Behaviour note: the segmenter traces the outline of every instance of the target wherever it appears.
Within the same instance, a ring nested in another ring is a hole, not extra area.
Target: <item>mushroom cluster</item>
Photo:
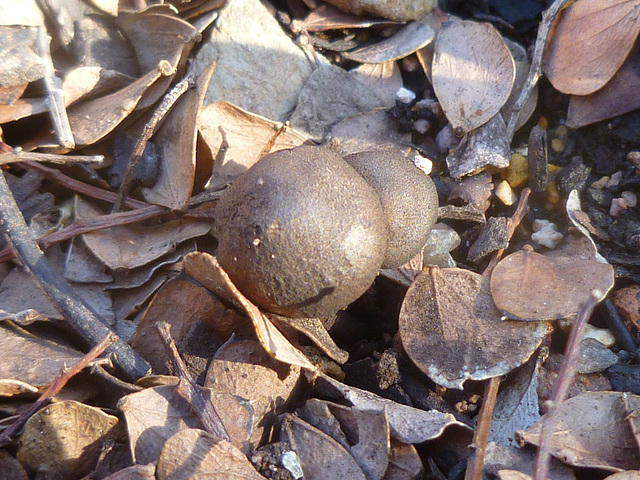
[[[381,268],[400,266],[419,252],[436,220],[438,203],[436,190],[432,180],[399,152],[368,151],[342,157],[330,149],[316,146],[301,146],[292,149],[278,151],[265,156],[239,177],[220,199],[215,212],[215,233],[218,240],[217,259],[238,288],[254,303],[265,310],[291,317],[307,317],[326,318],[349,305],[369,288]]]

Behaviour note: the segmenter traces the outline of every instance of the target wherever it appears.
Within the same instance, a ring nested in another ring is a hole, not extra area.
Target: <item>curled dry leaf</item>
[[[96,142],[108,134],[132,112],[148,88],[162,76],[170,71],[170,65],[166,62],[162,62],[142,77],[126,87],[112,94],[77,104],[68,109],[68,115],[76,146],[90,145]]]
[[[186,208],[194,187],[196,164],[196,148],[198,116],[206,93],[211,76],[215,68],[215,64],[210,64],[198,77],[195,88],[188,90],[172,109],[155,136],[155,146],[159,154],[160,162],[160,173],[153,187],[141,189],[142,197],[148,202],[165,206],[173,210],[180,210]]]
[[[12,328],[2,325],[0,329],[0,350],[3,355],[3,360],[0,364],[0,379],[7,380],[17,380],[35,387],[43,387],[50,383],[66,365],[74,365],[83,357],[82,353],[71,348],[42,338],[33,336],[20,329]]]
[[[151,226],[137,225],[119,226],[82,235],[83,239],[94,255],[112,269],[130,269],[144,265],[173,250],[175,246],[185,240],[205,235],[211,227],[206,223],[183,220],[174,220],[165,223]],[[99,217],[102,213],[90,204],[78,197],[76,204],[76,216],[79,220]]]
[[[219,264],[216,258],[203,252],[197,252],[187,255],[184,260],[185,273],[199,282],[211,291],[222,298],[236,305],[244,311],[253,322],[258,339],[265,350],[275,359],[291,365],[296,365],[315,372],[316,368],[298,349],[294,347],[260,310],[243,295],[231,281],[228,275]]]
[[[545,323],[528,323],[503,321],[494,303],[489,290],[489,279],[473,272],[457,268],[441,269],[437,267],[429,267],[418,276],[405,295],[399,318],[399,333],[405,351],[416,365],[437,384],[450,388],[461,389],[466,379],[482,380],[505,374],[527,361],[550,331],[550,326]]]
[[[208,186],[213,189],[219,188],[231,182],[255,163],[259,159],[259,155],[278,130],[281,124],[261,116],[250,113],[230,103],[224,102],[216,102],[206,106],[200,113],[199,122],[199,128],[203,137],[215,156],[215,162],[212,176]],[[288,128],[284,133],[278,136],[271,151],[276,151],[301,145],[307,141],[308,137],[298,131]]]
[[[68,106],[79,100],[85,100],[89,97],[96,97],[104,95],[125,87],[135,81],[135,79],[114,70],[105,69],[98,66],[80,66],[67,72],[62,83],[62,87],[64,94],[65,105]]]
[[[330,5],[324,4],[311,11],[307,17],[300,23],[300,28],[309,32],[321,32],[331,30],[353,28],[367,28],[375,26],[388,25],[392,25],[398,23],[380,18],[365,18],[359,17],[345,13],[337,9]]]
[[[281,434],[290,444],[292,449],[299,457],[301,466],[304,473],[304,478],[310,480],[322,480],[330,478],[337,479],[341,478],[355,480],[367,480],[355,460],[347,450],[327,434],[303,421],[299,418],[289,414],[285,414],[281,428]]]
[[[530,68],[530,63],[527,57],[526,49],[519,44],[505,38],[505,42],[514,57],[516,71],[515,76],[514,84],[510,95],[502,109],[502,114],[505,119],[509,119],[513,107],[519,96],[528,76]],[[536,107],[538,99],[538,88],[537,83],[532,89],[524,105],[520,111],[516,125],[516,131],[526,123],[533,113]]]
[[[144,464],[157,461],[165,442],[177,432],[191,428],[201,428],[201,424],[192,407],[176,390],[175,386],[170,385],[150,388],[128,395],[120,400],[118,407],[125,415],[132,455],[135,463]],[[210,395],[210,399],[235,445],[243,448],[247,447],[253,423],[253,409],[247,401],[235,396],[214,392],[209,389],[202,390]]]
[[[105,442],[122,440],[123,431],[117,417],[107,414],[96,408],[77,402],[68,400],[49,405],[29,418],[20,439],[17,458],[30,471],[43,470],[58,478],[78,478],[91,472],[99,458]]]
[[[331,0],[328,2],[345,11],[360,16],[377,16],[397,21],[409,21],[421,18],[437,6],[437,2],[433,0],[393,0],[389,1],[371,0]]]
[[[563,93],[577,95],[588,95],[600,89],[614,76],[629,54],[640,31],[640,4],[635,0],[612,0],[608,2],[602,2],[598,0],[583,0],[573,3],[563,11],[554,26],[555,30],[548,44],[542,69],[554,87]]]
[[[451,123],[454,129],[459,128],[466,132],[473,130],[485,123],[499,112],[506,102],[511,92],[515,77],[515,64],[510,52],[497,30],[491,24],[468,21],[455,21],[443,26],[439,32],[436,41],[431,73],[434,90],[447,118]]]
[[[245,340],[226,344],[217,351],[210,363],[204,385],[217,392],[222,392],[235,395],[246,399],[251,402],[254,412],[254,432],[252,436],[253,443],[257,445],[265,431],[284,407],[289,404],[297,388],[300,384],[301,372],[300,367],[288,365],[275,360],[268,355],[257,341]]]
[[[499,169],[508,167],[510,162],[510,144],[506,134],[506,125],[501,115],[494,115],[488,122],[464,136],[452,152],[447,156],[446,161],[451,176],[456,178],[475,173],[490,165]]]
[[[189,279],[180,276],[172,279],[163,285],[149,304],[131,339],[131,346],[149,362],[155,374],[169,373],[168,367],[169,361],[164,345],[157,333],[155,326],[156,322],[165,321],[171,325],[171,334],[178,349],[185,358],[187,364],[196,371],[192,372],[195,379],[206,370],[208,360],[215,350],[215,342],[210,326],[225,314],[226,308],[212,293]]]
[[[420,443],[439,437],[448,426],[456,425],[466,429],[467,426],[455,420],[455,416],[434,410],[427,411],[401,404],[385,398],[380,397],[371,392],[346,385],[321,373],[315,380],[315,387],[322,392],[326,392],[333,396],[338,395],[350,402],[353,406],[362,410],[385,410],[389,424],[391,438],[407,444]]]
[[[401,59],[424,47],[432,41],[435,35],[434,31],[429,24],[427,20],[423,20],[412,22],[403,27],[392,36],[375,44],[359,48],[343,54],[345,58],[362,63],[379,64]]]
[[[573,95],[570,100],[567,115],[567,126],[575,128],[587,125],[632,111],[640,107],[640,73],[638,67],[640,60],[640,44],[636,44],[624,63],[609,82],[597,91],[585,96]]]
[[[634,439],[628,421],[628,414],[623,401],[624,397],[632,394],[619,392],[588,392],[566,400],[561,404],[552,419],[551,423],[545,427],[545,434],[549,436],[550,451],[553,456],[570,465],[577,467],[596,468],[616,472],[627,470],[637,470],[640,466],[640,458],[638,446]],[[533,427],[525,432],[518,432],[517,437],[520,444],[530,443],[539,446],[542,425],[547,419],[548,415],[544,415]]]
[[[230,479],[259,480],[266,478],[259,474],[241,451],[230,442],[220,440],[213,435],[205,431],[197,429],[187,429],[176,433],[165,443],[159,458],[156,473],[158,480],[189,480],[203,478],[210,480],[226,480]]]
[[[491,293],[498,309],[508,318],[527,321],[556,320],[568,317],[577,313],[594,290],[598,290],[602,299],[614,285],[614,271],[611,265],[597,261],[590,240],[583,236],[568,235],[564,244],[561,248],[542,254],[535,252],[529,247],[507,256],[497,264],[491,275]]]

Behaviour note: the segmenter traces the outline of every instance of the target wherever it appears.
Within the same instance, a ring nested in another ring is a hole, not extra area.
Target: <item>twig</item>
[[[46,178],[67,188],[70,190],[84,195],[93,198],[110,203],[116,202],[117,195],[113,192],[90,185],[72,178],[57,170],[35,162],[25,162],[17,165],[20,168],[27,170],[34,170],[41,174]],[[139,208],[151,206],[150,204],[137,200],[131,199],[127,199],[124,204],[130,208]]]
[[[44,81],[48,96],[50,113],[60,145],[68,149],[75,149],[75,142],[67,114],[64,102],[64,95],[60,81],[56,76],[50,52],[50,44],[51,38],[47,35],[44,27],[40,26],[38,29],[37,39],[38,53],[44,64]]]
[[[287,121],[287,122],[283,123],[265,145],[258,156],[258,161],[271,151],[277,140],[281,135],[285,133],[291,122]]]
[[[123,225],[129,224],[157,217],[169,213],[168,209],[160,206],[151,205],[146,207],[132,210],[115,214],[104,215],[93,219],[85,219],[77,220],[68,226],[60,230],[37,239],[38,246],[44,250],[55,244],[68,240],[83,234]],[[15,259],[16,255],[12,248],[7,248],[0,251],[0,263]]]
[[[151,118],[145,125],[142,133],[138,139],[127,165],[117,197],[112,209],[112,214],[120,211],[124,200],[127,198],[133,182],[136,168],[150,138],[155,133],[162,121],[180,97],[190,88],[195,85],[195,62],[189,64],[188,70],[184,78],[173,87],[164,97],[162,101],[153,114]]]
[[[117,336],[110,332],[105,337],[71,368],[63,369],[46,388],[37,401],[34,402],[28,410],[24,413],[0,435],[0,448],[11,442],[13,436],[17,434],[30,417],[53,399],[72,378],[86,367],[118,340]]]
[[[92,164],[102,164],[104,161],[104,155],[65,155],[35,152],[13,151],[15,152],[0,153],[0,165],[4,165],[12,163],[29,161],[42,162],[49,162],[59,164],[77,163]]]
[[[54,272],[45,256],[38,246],[31,231],[25,221],[2,173],[0,177],[0,225],[15,251],[18,258],[47,296],[73,327],[91,345],[96,345],[109,334],[115,335],[99,318],[97,314],[86,304],[82,298],[78,297],[69,283]],[[114,354],[114,362],[124,373],[128,377],[134,379],[146,375],[151,369],[147,362],[122,340],[118,339],[116,343],[109,348],[109,352]]]
[[[518,98],[511,109],[510,115],[507,126],[507,137],[510,141],[513,137],[519,114],[526,102],[532,90],[541,75],[543,56],[550,30],[558,14],[566,5],[570,0],[555,0],[551,7],[542,13],[542,20],[539,27],[532,60],[528,75]]]
[[[556,414],[566,397],[575,377],[581,349],[581,342],[584,336],[584,331],[593,310],[603,296],[599,290],[593,290],[581,309],[577,318],[572,327],[565,351],[563,364],[555,384],[553,398],[550,402],[546,402],[547,412],[540,431],[540,440],[535,461],[535,471],[534,480],[546,480],[549,471],[550,455],[550,438]]]
[[[194,382],[188,370],[177,349],[175,342],[171,336],[169,323],[163,322],[157,322],[156,328],[171,362],[175,372],[179,378],[179,382],[176,391],[189,403],[207,431],[221,439],[231,441],[230,437],[220,417],[217,413],[210,399],[203,393],[202,388]]]
[[[492,419],[496,404],[499,387],[501,381],[501,377],[494,377],[490,379],[485,391],[485,395],[483,401],[478,417],[478,422],[471,445],[472,452],[467,461],[467,466],[465,476],[465,480],[482,480],[483,476],[485,452],[491,428]]]

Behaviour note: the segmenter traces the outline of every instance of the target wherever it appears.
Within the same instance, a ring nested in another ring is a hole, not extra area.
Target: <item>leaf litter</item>
[[[578,127],[619,115],[635,108],[638,3],[618,1],[607,7],[586,0],[564,7],[560,0],[545,13],[535,45],[519,45],[460,7],[446,13],[425,5],[340,1],[333,7],[293,1],[276,13],[255,0],[185,2],[126,10],[115,2],[94,1],[77,9],[65,1],[57,12],[46,12],[53,44],[43,46],[31,25],[43,25],[42,18],[20,19],[2,33],[13,37],[0,45],[0,56],[15,55],[18,73],[0,70],[0,151],[13,154],[2,169],[35,236],[61,235],[66,243],[54,248],[41,239],[58,277],[71,279],[87,306],[130,343],[156,373],[132,385],[116,378],[121,355],[101,358],[67,384],[59,370],[86,360],[83,339],[61,326],[61,315],[19,268],[0,263],[0,301],[5,355],[0,363],[0,446],[14,441],[19,446],[0,449],[0,470],[17,478],[45,474],[71,478],[301,478],[409,479],[453,474],[439,452],[449,448],[474,480],[483,466],[500,478],[528,478],[541,472],[531,454],[511,446],[517,429],[522,441],[540,445],[568,465],[633,475],[638,453],[637,394],[618,392],[589,392],[556,404],[550,428],[541,437],[537,421],[555,373],[543,357],[566,337],[552,320],[580,318],[593,289],[606,294],[625,270],[610,260],[616,224],[625,224],[634,207],[607,226],[594,210],[595,186],[569,187],[576,149],[558,127],[542,136],[531,136],[529,150],[544,149],[549,184],[534,167],[519,184],[507,172],[515,151],[526,154],[526,139],[512,142],[513,128],[543,130],[549,121]],[[261,310],[247,299],[217,262],[211,228],[215,203],[226,187],[269,152],[324,140],[340,154],[400,148],[437,180],[440,220],[424,248],[406,265],[384,271],[362,298],[330,319],[285,318]],[[558,388],[568,388],[564,370],[581,344],[585,350],[575,391],[612,387],[601,369],[636,366],[634,356],[570,337]],[[106,181],[117,150],[126,171],[146,144],[156,151],[157,173],[121,187]],[[534,251],[527,247],[531,216],[551,218],[564,239],[558,248]],[[62,170],[33,167],[19,158],[19,149],[74,154]],[[541,71],[557,90],[570,94],[568,113],[540,113],[552,87],[535,88]],[[29,414],[30,401],[56,382],[62,393],[41,397],[43,410]],[[130,212],[105,214],[118,189]],[[622,189],[605,187],[630,200],[632,170],[627,166]],[[63,139],[67,124],[80,151],[74,153]],[[10,255],[17,240],[10,233],[0,241]],[[614,437],[624,455],[601,448]],[[143,221],[126,219],[144,209],[155,209]],[[70,227],[82,229],[82,240],[62,234]],[[492,187],[511,188],[510,204]],[[125,129],[136,147],[120,148]],[[554,212],[565,201],[569,222]],[[471,427],[475,429],[472,452],[465,451]],[[158,321],[170,325],[161,338],[156,331]],[[34,6],[22,0],[11,14]],[[53,209],[51,222],[35,214]],[[173,108],[158,102],[175,94]],[[27,421],[23,432],[5,427]],[[17,42],[16,35],[32,35],[36,40]],[[593,172],[614,174],[598,163]],[[503,447],[482,441],[483,432]],[[529,200],[526,182],[538,192]],[[183,90],[169,89],[186,78]]]

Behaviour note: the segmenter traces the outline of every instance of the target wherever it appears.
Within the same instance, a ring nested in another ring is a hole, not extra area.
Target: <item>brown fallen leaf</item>
[[[45,471],[59,478],[78,478],[91,472],[98,460],[105,442],[110,441],[122,440],[124,430],[118,418],[107,414],[97,408],[73,401],[63,401],[49,405],[32,416],[27,422],[22,433],[17,454],[18,460],[30,471]]]
[[[388,466],[383,480],[415,480],[421,478],[424,468],[420,457],[414,445],[400,442],[392,439]]]
[[[159,457],[156,476],[158,480],[191,480],[195,479],[222,480],[235,479],[258,480],[266,478],[257,472],[249,461],[239,449],[229,442],[220,440],[213,435],[205,431],[197,429],[185,429],[171,436],[165,444]]]
[[[289,442],[292,449],[300,459],[300,464],[304,473],[304,478],[310,480],[324,480],[330,478],[341,478],[353,480],[366,480],[365,476],[355,460],[347,450],[332,438],[323,432],[291,414],[285,414],[281,428],[281,434],[285,440]]]
[[[365,18],[352,15],[343,12],[328,4],[323,4],[311,11],[305,19],[300,22],[300,28],[309,32],[321,32],[331,30],[353,28],[367,28],[375,26],[388,25],[399,23],[380,18]]]
[[[572,95],[569,104],[566,123],[568,127],[577,128],[620,115],[636,109],[640,107],[640,73],[637,68],[640,63],[640,43],[636,42],[636,45],[629,54],[626,60],[611,79],[603,87],[589,95],[584,96]]]
[[[640,454],[626,417],[627,413],[622,399],[632,394],[620,392],[589,392],[569,399],[562,403],[555,414],[553,423],[547,427],[551,454],[565,463],[576,467],[595,468],[613,472],[619,472],[625,470],[637,470],[640,466]],[[526,443],[539,444],[541,427],[547,416],[543,416],[533,427],[525,432],[518,432],[516,436],[521,446]]]
[[[246,399],[251,402],[254,412],[254,432],[252,436],[252,441],[255,446],[259,443],[265,431],[269,429],[276,415],[292,402],[296,393],[300,386],[300,367],[292,366],[276,361],[268,355],[257,341],[249,340],[242,340],[231,343],[227,343],[220,348],[213,357],[209,366],[204,386],[210,388],[214,391],[235,395]]]
[[[457,268],[441,269],[437,267],[428,267],[416,279],[407,292],[400,312],[399,331],[402,344],[407,354],[417,366],[437,384],[450,388],[461,389],[466,379],[482,380],[505,374],[527,361],[550,331],[548,323],[525,323],[502,320],[489,291],[489,279],[473,272]]]
[[[169,360],[163,343],[157,335],[155,324],[164,320],[171,325],[171,333],[194,378],[198,378],[206,372],[208,361],[220,342],[211,326],[225,314],[226,307],[209,291],[184,276],[179,276],[166,282],[156,294],[145,311],[130,341],[133,348],[149,362],[156,374],[169,373]]]
[[[156,468],[154,464],[150,464],[146,465],[134,465],[123,469],[104,478],[103,480],[156,480],[155,471],[156,473]]]
[[[68,71],[65,75],[62,85],[64,95],[65,105],[68,106],[79,100],[86,100],[108,94],[125,87],[135,81],[135,78],[130,77],[114,70],[105,69],[98,66],[81,66]]]
[[[634,437],[639,449],[640,449],[640,396],[633,395],[623,397],[623,401],[626,413],[626,418],[628,419],[630,427]]]
[[[179,431],[191,428],[201,428],[201,423],[188,402],[176,392],[176,386],[170,385],[150,388],[122,397],[117,406],[124,414],[129,435],[129,439],[132,456],[136,463],[143,464],[157,461],[166,441]],[[249,403],[238,397],[205,389],[210,394],[213,404],[234,444],[244,449],[248,448],[248,443],[253,423],[253,409]]]
[[[543,66],[543,71],[555,88],[563,93],[577,95],[588,95],[600,89],[614,76],[629,54],[640,31],[640,6],[637,0],[614,0],[604,3],[597,0],[583,0],[573,3],[561,13],[554,26],[555,30],[547,44]]]
[[[466,133],[482,125],[497,114],[509,98],[515,79],[515,65],[514,60],[502,37],[491,24],[469,21],[454,21],[443,26],[439,32],[436,40],[431,72],[433,87],[446,116],[454,128]]]
[[[86,244],[95,256],[111,269],[132,269],[146,264],[173,250],[175,246],[185,240],[205,235],[211,227],[206,223],[183,220],[173,220],[161,224],[148,226],[144,225],[131,225],[115,227],[82,235]],[[87,202],[78,197],[76,204],[76,215],[78,219],[87,219],[99,217],[104,214]]]
[[[508,39],[505,39],[506,44],[510,50],[515,62],[516,73],[512,90],[510,95],[501,111],[504,118],[509,120],[513,106],[518,98],[525,83],[531,66],[524,47]],[[533,113],[537,105],[538,97],[538,88],[536,83],[519,113],[516,125],[516,131],[526,123]]]
[[[595,289],[603,299],[614,284],[614,274],[613,267],[607,263],[602,263],[596,259],[589,239],[583,236],[567,235],[563,246],[558,249],[541,254],[529,247],[507,256],[497,264],[491,275],[491,293],[498,309],[508,318],[527,321],[556,320],[568,317],[577,313],[582,305]]]
[[[142,188],[141,193],[143,199],[150,203],[165,206],[173,210],[182,210],[186,207],[193,192],[196,168],[196,147],[198,118],[211,76],[215,68],[215,64],[210,64],[198,77],[195,88],[188,90],[179,100],[170,112],[155,135],[155,145],[160,157],[160,173],[153,187],[149,188]]]
[[[259,159],[259,155],[278,129],[281,124],[261,116],[250,113],[230,103],[224,102],[216,102],[206,106],[199,115],[199,127],[203,138],[215,156],[215,162],[212,176],[209,182],[209,188],[214,189],[219,188],[231,182],[255,163]],[[301,145],[308,141],[308,137],[294,129],[287,129],[283,134],[279,135],[271,151],[276,151]]]
[[[491,204],[491,195],[494,188],[491,175],[487,171],[480,174],[468,177],[455,183],[447,199],[447,203],[459,205],[470,205],[480,212],[486,212]]]
[[[435,36],[434,30],[430,27],[429,22],[423,19],[418,21],[410,22],[391,36],[375,44],[359,48],[343,54],[345,58],[362,63],[379,64],[401,59],[424,47],[432,41]]]

